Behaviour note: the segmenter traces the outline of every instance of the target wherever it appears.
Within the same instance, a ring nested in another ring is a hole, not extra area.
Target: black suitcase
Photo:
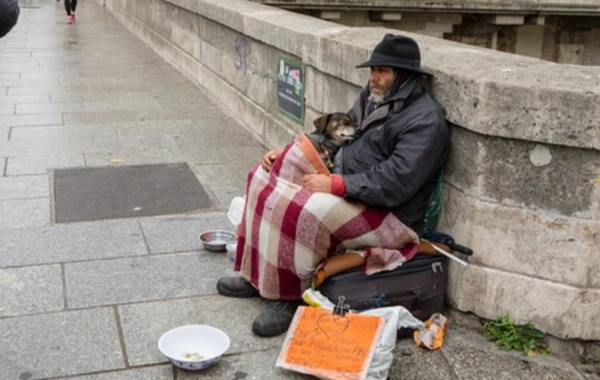
[[[373,308],[391,306],[403,306],[412,313],[414,317],[424,321],[430,318],[433,313],[442,313],[447,281],[447,258],[443,256],[418,255],[396,269],[367,276],[362,272],[362,268],[354,268],[335,275],[325,280],[318,290],[336,305],[340,295],[345,297],[344,303],[349,305],[351,309],[359,311]]]

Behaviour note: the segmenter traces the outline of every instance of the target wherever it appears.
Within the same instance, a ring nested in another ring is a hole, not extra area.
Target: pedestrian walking
[[[66,0],[64,1],[65,7],[65,9],[67,13],[67,22],[68,24],[72,24],[75,20],[75,12],[77,4],[77,0]]]

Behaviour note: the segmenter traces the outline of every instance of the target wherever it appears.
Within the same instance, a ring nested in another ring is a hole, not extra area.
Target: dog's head
[[[357,125],[346,113],[336,112],[337,113],[325,114],[314,120],[314,125],[319,133],[327,137],[338,145],[342,145],[345,142],[354,140],[356,136],[356,131]]]

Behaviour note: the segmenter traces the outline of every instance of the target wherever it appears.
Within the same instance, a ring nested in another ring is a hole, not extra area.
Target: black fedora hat
[[[431,74],[421,69],[420,62],[420,51],[417,43],[412,38],[400,35],[386,34],[381,42],[376,45],[369,60],[355,67],[359,68],[379,66],[399,68],[429,75]]]

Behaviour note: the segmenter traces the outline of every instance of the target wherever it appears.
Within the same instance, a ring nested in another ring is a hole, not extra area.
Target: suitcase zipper
[[[438,266],[443,273],[443,263],[446,259],[443,257],[427,257],[413,261],[409,261],[405,264],[393,270],[381,272],[369,276],[363,275],[361,268],[354,268],[327,279],[327,283],[333,283],[356,282],[357,280],[356,276],[361,275],[365,278],[384,278],[397,276],[398,271],[400,271],[404,274],[408,274],[421,272],[430,268],[436,274]]]

